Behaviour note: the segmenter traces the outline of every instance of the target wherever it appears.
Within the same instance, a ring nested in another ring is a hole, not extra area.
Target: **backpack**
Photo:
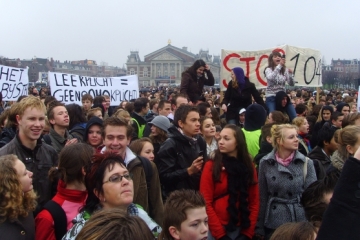
[[[55,234],[57,240],[61,240],[63,236],[67,233],[67,218],[65,212],[61,206],[59,204],[52,200],[50,200],[44,205],[43,209],[45,209],[50,213],[52,217],[54,222],[54,226]]]
[[[135,118],[132,118],[132,120],[136,123],[138,128],[138,132],[137,135],[139,139],[143,137],[143,134],[146,124],[142,125],[141,126]]]

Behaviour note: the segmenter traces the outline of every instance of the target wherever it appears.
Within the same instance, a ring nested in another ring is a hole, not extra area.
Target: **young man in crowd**
[[[341,129],[342,127],[342,123],[344,118],[344,114],[343,114],[339,112],[334,112],[331,116],[331,121],[332,127],[336,129],[337,131],[337,129]]]
[[[295,109],[297,116],[298,117],[302,117],[300,116],[306,117],[307,113],[307,109],[308,110],[306,105],[302,103],[298,104],[297,104],[295,108]]]
[[[329,123],[325,123],[323,127],[320,130],[317,135],[318,144],[317,145],[307,156],[311,159],[313,160],[315,169],[317,176],[318,179],[323,179],[329,166],[331,165],[331,161],[330,157],[337,148],[337,145],[335,141],[334,136],[335,132],[337,129],[333,127],[331,127]]]
[[[68,131],[69,124],[70,120],[67,110],[62,102],[54,101],[49,104],[49,107],[47,112],[48,120],[51,126],[49,134],[43,136],[44,142],[50,145],[59,153],[66,145],[77,143],[77,138],[74,138]]]
[[[87,115],[87,113],[91,108],[93,104],[93,99],[92,95],[88,94],[84,94],[82,97],[81,103],[82,101],[82,107],[84,111],[85,115]]]
[[[167,117],[171,112],[171,103],[169,101],[165,100],[161,100],[158,105],[158,107],[157,111],[159,116],[163,116]],[[149,137],[151,133],[151,126],[148,121],[148,123],[145,127],[143,135],[143,137]],[[173,120],[169,118],[168,118],[171,124],[173,121]]]
[[[132,122],[133,120],[132,126],[134,129],[134,134],[132,138],[132,140],[138,139],[143,137],[143,133],[147,122],[146,121],[144,117],[148,113],[149,107],[149,100],[146,98],[139,98],[135,100],[134,105],[134,110],[131,114]]]
[[[42,207],[46,202],[50,200],[52,196],[51,189],[51,184],[48,178],[48,172],[50,168],[57,165],[58,161],[58,155],[54,149],[54,148],[46,144],[43,144],[40,138],[45,124],[45,114],[46,108],[39,98],[32,96],[28,96],[15,105],[17,114],[16,119],[18,126],[18,131],[14,139],[12,140],[6,145],[0,149],[0,155],[13,154],[17,156],[25,165],[27,170],[33,172],[33,186],[35,191],[39,197],[38,200],[38,207]]]
[[[206,143],[200,135],[200,117],[196,107],[188,105],[181,105],[175,111],[173,126],[169,127],[170,136],[162,145],[157,156],[157,164],[161,183],[164,187],[164,192],[167,197],[172,191],[180,189],[188,189],[199,190],[200,178],[200,172],[202,168],[204,159],[207,159],[206,152]]]
[[[150,213],[149,208],[153,208],[152,211],[157,216],[150,216],[157,220],[163,212],[163,204],[161,196],[161,191],[159,179],[157,177],[158,173],[153,171],[157,169],[153,163],[146,159],[147,163],[142,161],[145,159],[141,159],[132,152],[128,146],[131,140],[131,136],[133,135],[133,129],[125,119],[113,116],[108,118],[104,121],[102,134],[104,147],[101,152],[108,151],[118,154],[123,158],[127,168],[133,176],[134,195],[133,202],[140,205],[144,210]],[[148,169],[152,169],[151,177],[150,175]]]
[[[168,116],[168,118],[173,119],[177,108],[178,108],[182,105],[186,105],[190,103],[189,102],[187,96],[184,94],[179,94],[172,98],[171,102],[172,114],[171,112]]]
[[[151,99],[149,103],[150,112],[149,110],[148,112],[145,116],[145,120],[148,122],[152,121],[157,115],[158,117],[158,110],[159,100],[157,99]]]

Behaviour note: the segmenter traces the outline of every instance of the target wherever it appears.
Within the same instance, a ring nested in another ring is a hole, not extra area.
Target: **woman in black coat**
[[[213,86],[215,81],[213,75],[210,71],[210,67],[203,60],[199,59],[194,62],[194,64],[185,71],[182,74],[181,84],[180,89],[180,93],[186,94],[189,97],[190,101],[194,103],[202,94],[203,89],[204,85],[211,86]]]
[[[317,240],[326,240],[359,239],[360,233],[360,229],[358,226],[358,220],[360,217],[360,188],[359,184],[360,180],[360,148],[358,148],[353,157],[349,157],[345,162],[341,175],[338,181],[329,205],[323,217],[323,221],[319,230]]]
[[[232,80],[229,83],[222,102],[222,108],[225,113],[226,111],[226,119],[227,123],[231,124],[235,124],[238,122],[239,114],[240,109],[245,108],[252,104],[252,97],[254,98],[255,102],[261,105],[266,109],[267,108],[264,102],[259,93],[255,87],[255,84],[251,83],[244,73],[243,69],[239,67],[234,67],[231,72],[231,76]]]

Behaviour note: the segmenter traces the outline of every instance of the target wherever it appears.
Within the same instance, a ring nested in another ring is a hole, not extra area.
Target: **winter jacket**
[[[317,240],[328,240],[359,239],[360,235],[360,230],[358,220],[360,217],[360,173],[360,161],[352,157],[346,160],[342,170],[342,173],[338,181],[329,205],[323,217],[322,223],[317,236]]]
[[[157,223],[153,221],[143,209],[138,205],[131,203],[127,210],[127,213],[132,216],[137,216],[141,218],[147,225],[154,235],[154,237],[157,237],[160,233],[162,229],[161,228]],[[90,218],[92,214],[86,211],[83,211],[77,215],[73,220],[74,225],[73,226],[66,234],[62,239],[63,240],[75,240],[77,236],[78,235],[85,224]],[[101,211],[101,208],[97,209]]]
[[[157,164],[161,183],[164,187],[164,191],[166,195],[170,194],[172,191],[182,189],[188,189],[199,190],[200,176],[201,173],[199,172],[190,176],[186,170],[191,166],[193,161],[199,156],[201,150],[203,153],[203,158],[207,160],[206,151],[206,143],[199,135],[196,141],[185,136],[174,126],[169,127],[169,137],[161,146],[157,156]]]
[[[331,163],[331,161],[329,157],[324,153],[321,147],[317,146],[307,155],[307,156],[314,161],[314,165],[317,176],[318,179],[322,179],[325,178],[325,174]]]
[[[269,143],[266,141],[261,141],[260,146],[260,148],[257,155],[255,156],[253,161],[258,168],[261,159],[268,154],[273,150],[273,146]]]
[[[29,212],[27,217],[19,217],[19,218],[12,221],[8,220],[2,223],[0,223],[0,239],[9,240],[34,240],[35,238],[35,225],[34,218],[32,212]]]
[[[326,171],[326,175],[328,175],[336,179],[337,179],[340,177],[345,161],[344,157],[339,154],[338,150],[337,150],[332,154],[331,159],[331,163]]]
[[[193,103],[197,100],[197,98],[201,96],[202,94],[203,89],[204,85],[211,86],[213,86],[215,82],[213,75],[210,71],[205,70],[203,75],[199,78],[197,77],[196,73],[191,73],[187,71],[183,72],[182,75],[180,90],[180,93],[186,94]]]
[[[21,142],[17,134],[16,137],[5,146],[0,149],[0,156],[8,154],[14,154],[24,163],[26,167],[29,171],[33,172],[33,187],[38,196],[38,204],[42,206],[52,198],[51,193],[52,187],[50,182],[48,179],[48,173],[51,167],[57,166],[58,162],[58,155],[54,149],[54,148],[46,144],[42,144],[42,140],[38,139],[36,147],[32,150],[24,146]]]
[[[243,131],[246,141],[248,151],[252,158],[254,158],[258,153],[260,148],[259,144],[261,135],[261,129],[253,131],[246,131],[245,128],[240,129]]]
[[[304,172],[304,165],[306,162],[306,157],[298,151],[296,151],[293,159],[289,166],[286,167],[278,163],[275,158],[275,148],[273,151],[261,159],[259,169],[260,208],[260,212],[257,225],[256,233],[260,235],[264,236],[264,227],[271,229],[275,229],[286,222],[291,222],[306,221],[305,213],[303,208],[300,203],[300,199],[303,192],[308,186],[316,180],[316,175],[312,159],[307,159],[307,173],[305,179]]]
[[[224,227],[229,223],[230,216],[227,210],[228,202],[229,198],[228,189],[228,174],[226,170],[223,170],[221,173],[219,182],[214,182],[213,175],[213,162],[214,161],[210,160],[205,163],[201,178],[200,191],[204,197],[206,202],[206,211],[208,215],[209,221],[209,230],[212,236],[218,239],[226,235],[226,231]],[[254,167],[254,181],[257,183],[249,186],[248,193],[248,208],[250,212],[249,221],[250,219],[250,227],[245,229],[241,228],[241,233],[247,236],[251,239],[254,235],[254,231],[259,211],[260,204],[259,199],[259,190],[257,182],[257,175]],[[237,225],[241,226],[240,221]]]
[[[61,206],[64,211],[66,215],[67,221],[67,231],[74,225],[72,221],[78,214],[80,210],[85,204],[87,196],[87,191],[74,190],[70,189],[66,189],[66,184],[60,179],[57,189],[57,193],[52,200]],[[54,219],[48,210],[44,209],[37,215],[35,219],[36,227],[36,239],[56,240],[54,223]]]
[[[51,145],[56,151],[59,154],[62,149],[64,148],[67,141],[74,138],[66,129],[65,132],[65,137],[61,136],[52,128],[50,128],[50,131],[48,135],[50,137],[51,141]],[[44,142],[48,144],[46,141]]]
[[[285,91],[285,83],[287,83],[291,86],[294,86],[294,81],[293,74],[290,74],[286,68],[283,76],[280,72],[282,68],[280,64],[274,68],[274,70],[273,70],[269,67],[268,66],[265,70],[265,74],[267,81],[266,95],[267,97],[274,96],[279,91]]]
[[[240,109],[245,108],[245,110],[248,106],[252,104],[252,97],[254,98],[255,102],[261,105],[266,109],[268,109],[267,108],[263,100],[258,91],[255,87],[254,83],[251,83],[246,77],[245,84],[244,88],[240,91],[238,89],[234,89],[232,86],[232,80],[228,83],[228,87],[225,93],[224,98],[221,104],[222,105],[223,104],[227,105],[226,120],[228,121],[232,119],[238,119]]]
[[[16,128],[4,128],[1,133],[0,138],[0,148],[4,146],[8,143],[15,137],[16,133]]]

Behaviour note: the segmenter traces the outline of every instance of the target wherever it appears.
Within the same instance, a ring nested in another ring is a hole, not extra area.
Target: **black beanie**
[[[265,123],[267,116],[267,115],[266,111],[262,105],[258,104],[255,103],[250,105],[246,108],[245,117],[245,125],[244,127],[246,131],[253,131],[261,129],[261,128]]]

